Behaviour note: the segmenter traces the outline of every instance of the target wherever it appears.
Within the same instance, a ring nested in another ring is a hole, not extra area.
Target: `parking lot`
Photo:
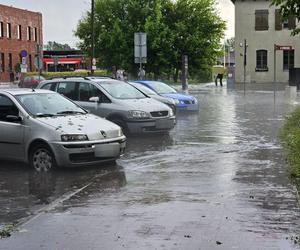
[[[0,240],[0,249],[131,249],[297,249],[300,245],[293,243],[300,229],[300,211],[295,188],[288,177],[285,159],[278,140],[278,133],[285,116],[292,110],[299,98],[291,99],[282,89],[277,91],[275,100],[271,87],[263,89],[258,86],[247,86],[247,91],[244,96],[243,88],[232,90],[209,84],[191,88],[191,93],[198,98],[200,108],[199,112],[181,113],[177,116],[177,125],[168,135],[128,137],[126,154],[114,165],[103,164],[95,167],[71,169],[60,169],[55,171],[38,173],[21,164],[0,161],[0,225],[13,224],[16,230],[11,237]]]

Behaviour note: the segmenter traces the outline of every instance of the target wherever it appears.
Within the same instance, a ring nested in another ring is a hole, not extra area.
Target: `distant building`
[[[85,69],[86,67],[85,60],[86,62],[86,56],[79,50],[57,51],[53,51],[45,50],[43,53],[43,63],[44,67],[43,67],[45,71],[54,72],[55,70],[58,71],[72,71],[80,69]]]
[[[42,25],[42,14],[40,13],[20,9],[3,5],[0,4],[0,81],[9,81],[11,72],[14,71],[15,65],[22,62],[22,59],[20,53],[26,51],[27,56],[23,60],[24,64],[26,62],[28,71],[35,71],[34,60],[36,53],[36,45],[38,44],[42,45],[43,38]]]
[[[243,52],[244,41],[246,38],[247,44],[247,61],[245,78],[246,82],[258,82],[256,83],[272,82],[274,78],[274,44],[284,46],[291,46],[293,50],[288,50],[288,47],[280,48],[284,50],[276,50],[276,76],[277,82],[288,82],[289,76],[289,68],[300,67],[300,43],[299,36],[291,37],[291,30],[296,26],[296,22],[295,18],[291,18],[287,21],[283,21],[279,12],[278,7],[271,6],[271,1],[265,0],[232,0],[235,5],[235,73],[236,82],[244,82],[244,59]]]

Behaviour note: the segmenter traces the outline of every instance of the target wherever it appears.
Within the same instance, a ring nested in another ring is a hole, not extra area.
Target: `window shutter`
[[[279,9],[276,9],[275,12],[275,30],[282,30],[282,19],[281,14]]]
[[[295,29],[296,25],[296,18],[294,16],[290,16],[288,20],[289,31],[290,30]]]

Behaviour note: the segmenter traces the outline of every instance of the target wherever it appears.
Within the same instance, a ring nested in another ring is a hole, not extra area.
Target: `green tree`
[[[294,17],[300,20],[300,1],[298,0],[272,0],[272,4],[278,6],[280,6],[280,11],[284,20],[288,20],[290,17]],[[300,28],[296,26],[292,33],[292,35],[295,35],[300,33]]]
[[[147,32],[147,57],[146,72],[153,74],[155,78],[162,76],[169,76],[174,74],[176,79],[181,68],[181,57],[186,53],[189,57],[190,72],[195,73],[203,72],[207,73],[213,63],[218,52],[220,39],[222,38],[225,27],[225,23],[222,21],[214,10],[214,0],[180,0],[176,1],[170,0],[96,0],[95,5],[95,54],[100,60],[100,66],[111,69],[113,65],[119,68],[123,68],[133,73],[137,73],[138,65],[134,63],[134,32]],[[90,11],[80,21],[74,34],[81,39],[79,47],[89,55],[91,46]]]
[[[72,50],[72,48],[67,44],[61,44],[54,41],[48,41],[48,43],[43,47],[47,50],[58,51],[65,51]]]

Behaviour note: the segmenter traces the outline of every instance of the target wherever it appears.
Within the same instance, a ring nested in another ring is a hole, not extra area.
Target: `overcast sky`
[[[75,46],[78,39],[74,35],[74,30],[75,30],[79,20],[86,11],[90,9],[90,4],[91,0],[21,0],[0,0],[1,4],[34,11],[41,12],[43,16],[43,21],[44,43],[45,44],[49,41],[55,41],[59,43],[66,43],[72,46]],[[234,37],[234,6],[230,0],[218,0],[219,4],[217,6],[220,15],[227,24],[226,38]]]

